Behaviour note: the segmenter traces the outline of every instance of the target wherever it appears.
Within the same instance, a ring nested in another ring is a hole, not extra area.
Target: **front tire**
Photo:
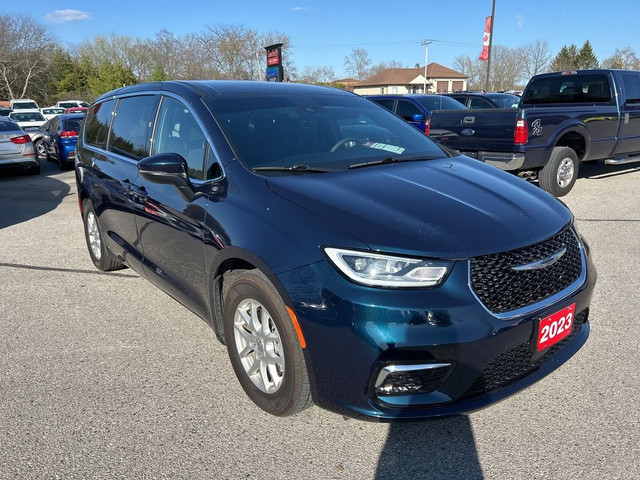
[[[568,147],[554,147],[548,162],[539,172],[539,184],[541,188],[557,197],[561,197],[567,194],[573,187],[577,178],[579,164],[577,155],[574,150]]]
[[[296,331],[284,303],[271,282],[259,270],[242,270],[226,274],[224,279],[223,308],[224,333],[230,359],[238,380],[248,396],[258,407],[271,414],[278,416],[287,416],[295,414],[311,405],[311,397],[306,365]]]
[[[86,198],[82,204],[82,208],[85,237],[90,255],[92,261],[95,267],[102,271],[111,271],[126,268],[125,264],[113,258],[111,254],[106,248],[103,239],[102,233],[97,215],[90,201]]]

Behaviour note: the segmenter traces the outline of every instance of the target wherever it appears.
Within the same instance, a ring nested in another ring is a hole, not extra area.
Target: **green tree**
[[[156,81],[165,81],[167,80],[167,76],[164,69],[163,65],[159,64],[157,64],[153,69],[151,75],[148,80],[153,82]]]
[[[579,52],[576,59],[577,61],[577,65],[579,69],[593,69],[599,67],[599,62],[593,50],[591,43],[587,40],[582,47]]]
[[[578,68],[577,60],[578,52],[577,48],[575,44],[571,44],[568,48],[565,44],[558,54],[554,58],[551,63],[551,71],[559,71],[574,70]]]
[[[119,63],[108,62],[104,62],[96,68],[94,75],[88,79],[88,86],[91,94],[96,97],[108,91],[137,83],[136,77],[132,71]]]

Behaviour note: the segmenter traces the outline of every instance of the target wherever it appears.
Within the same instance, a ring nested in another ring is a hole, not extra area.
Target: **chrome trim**
[[[414,371],[429,370],[439,368],[444,368],[449,367],[453,364],[449,363],[439,363],[437,364],[420,364],[402,365],[398,365],[392,364],[385,367],[379,372],[374,388],[378,388],[385,380],[391,373],[399,372]]]
[[[490,311],[476,294],[471,286],[471,276],[470,259],[467,260],[468,278],[468,286],[471,293],[485,311],[494,317],[501,320],[510,320],[518,317],[532,314],[566,298],[575,292],[585,283],[587,274],[587,262],[583,244],[574,227],[570,227],[572,233],[577,239],[581,255],[582,269],[581,273],[577,280],[563,290],[541,301],[522,308],[501,313],[497,313]]]
[[[517,266],[512,266],[511,269],[515,271],[528,271],[542,269],[550,266],[556,263],[566,253],[567,249],[566,247],[562,247],[562,249],[546,258],[526,264],[521,265]]]

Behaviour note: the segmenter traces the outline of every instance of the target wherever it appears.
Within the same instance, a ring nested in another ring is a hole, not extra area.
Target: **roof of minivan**
[[[111,97],[131,93],[147,91],[166,91],[185,94],[189,93],[201,96],[235,95],[254,94],[271,94],[275,93],[288,94],[302,94],[307,93],[323,94],[339,94],[354,95],[350,93],[336,88],[304,84],[258,81],[207,80],[193,80],[191,81],[174,81],[143,83],[125,87],[108,92],[99,97],[96,102]]]

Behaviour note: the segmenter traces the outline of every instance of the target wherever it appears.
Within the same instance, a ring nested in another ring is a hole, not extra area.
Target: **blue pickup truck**
[[[620,70],[600,69],[551,73],[534,76],[524,90],[519,108],[459,111],[432,111],[430,136],[448,147],[484,162],[515,173],[528,180],[537,180],[541,188],[559,197],[567,194],[572,188],[577,177],[580,162],[603,160],[610,164],[626,163],[640,160],[640,72]]]

